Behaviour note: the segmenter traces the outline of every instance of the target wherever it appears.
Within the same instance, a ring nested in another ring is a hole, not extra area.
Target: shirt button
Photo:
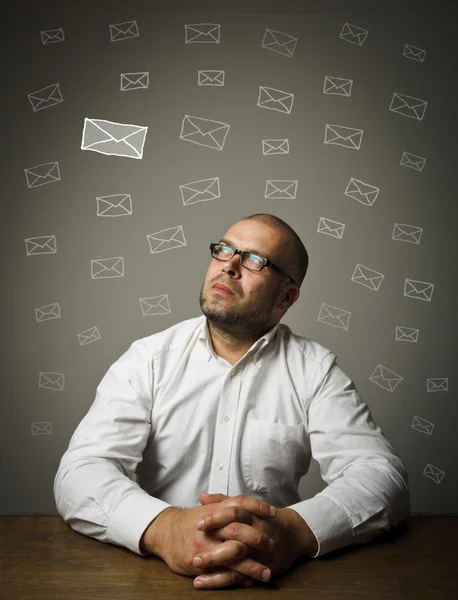
[[[219,464],[218,467],[219,470],[223,470],[224,468],[225,467],[221,464]]]
[[[236,374],[236,370],[235,369],[231,371],[231,376],[234,376]]]
[[[226,415],[225,417],[224,415],[224,421],[227,422],[230,420],[230,417]]]

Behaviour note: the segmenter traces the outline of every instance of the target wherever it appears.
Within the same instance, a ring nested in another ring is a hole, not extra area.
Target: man
[[[308,265],[308,254],[295,232],[281,218],[259,213],[236,222],[219,242],[211,245],[212,259],[199,297],[203,316],[181,322],[159,333],[137,340],[110,368],[99,385],[93,405],[76,430],[63,457],[53,485],[58,511],[75,530],[104,542],[125,546],[139,555],[156,554],[176,573],[195,576],[194,587],[213,588],[235,584],[247,586],[285,572],[301,555],[313,558],[354,543],[365,543],[404,520],[411,508],[405,467],[376,424],[350,379],[336,363],[336,356],[322,345],[293,333],[280,319],[297,300]],[[297,490],[301,477],[307,473],[312,455],[319,463],[327,488],[312,498],[302,501]]]

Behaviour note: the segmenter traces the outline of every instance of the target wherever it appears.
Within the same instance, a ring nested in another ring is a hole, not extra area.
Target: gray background
[[[61,2],[16,2],[10,5],[2,32],[4,156],[2,160],[2,278],[0,510],[3,514],[56,514],[51,484],[72,433],[93,402],[96,387],[108,368],[136,339],[156,333],[180,321],[200,315],[198,296],[210,260],[208,244],[223,235],[233,222],[257,211],[278,215],[295,229],[310,253],[310,266],[298,301],[283,320],[295,332],[315,340],[334,351],[378,423],[407,466],[414,513],[458,513],[456,430],[456,310],[452,305],[456,274],[456,93],[457,53],[451,2],[274,1],[258,2],[79,2],[70,7]],[[142,161],[80,150],[84,117],[148,126]],[[178,139],[185,113],[232,125],[222,152]],[[184,206],[178,185],[218,176],[222,198]],[[359,151],[323,143],[326,123],[358,128],[365,132]],[[145,235],[182,224],[187,246],[152,255]],[[257,107],[259,85],[295,93],[291,115]],[[115,218],[97,217],[96,197],[130,193],[134,214]],[[205,22],[222,24],[220,44],[185,44],[184,24]],[[394,91],[429,101],[422,122],[388,110]],[[23,169],[58,160],[61,181],[29,189]],[[299,38],[292,58],[260,47],[267,27]],[[112,279],[91,279],[91,259],[123,256],[126,276]],[[343,194],[351,176],[381,188],[374,205],[367,206]],[[58,82],[64,102],[34,113],[26,95]],[[264,199],[266,180],[298,180],[297,197],[291,200]],[[317,320],[323,303],[352,312],[347,332]],[[350,280],[358,262],[385,274],[378,292]],[[25,238],[55,234],[57,254],[26,256]],[[435,284],[431,303],[403,296],[405,277]],[[167,293],[171,313],[144,317],[138,299]],[[404,377],[393,393],[375,384],[370,378],[379,363]],[[149,71],[149,89],[120,92],[120,73]],[[424,228],[420,245],[396,241],[391,238],[395,222]],[[322,94],[325,76],[353,79],[352,97]],[[111,43],[109,25],[136,19],[140,37]],[[316,461],[301,482],[302,498],[312,497],[324,487]],[[225,87],[198,87],[197,71],[207,69],[225,70]],[[362,47],[339,39],[345,21],[370,31]],[[262,156],[261,139],[289,138],[289,155]],[[38,387],[39,372],[65,373],[63,392]],[[342,240],[317,232],[320,216],[346,224]],[[62,317],[38,323],[34,309],[58,301]],[[404,150],[428,159],[422,173],[399,165]],[[420,329],[417,344],[395,341],[396,325]],[[64,28],[65,42],[43,45],[39,31]],[[403,57],[405,43],[427,50],[424,63]],[[427,392],[427,378],[448,378],[448,392]],[[77,334],[97,325],[101,339],[81,346]],[[33,423],[52,422],[52,435],[31,435]],[[416,416],[434,425],[430,436],[411,427]],[[429,464],[444,474],[438,483],[424,473]]]

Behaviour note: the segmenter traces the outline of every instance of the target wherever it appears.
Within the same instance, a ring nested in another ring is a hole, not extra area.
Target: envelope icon
[[[326,124],[326,127],[324,144],[329,144],[342,146],[348,148],[360,150],[363,134],[363,130],[337,125]]]
[[[325,78],[323,92],[325,94],[347,96],[345,97],[350,97],[353,83],[353,80],[349,79],[340,78],[336,77],[326,76]]]
[[[82,332],[77,334],[78,339],[80,345],[85,345],[98,340],[102,338],[96,325]]]
[[[181,247],[187,245],[184,235],[183,229],[181,225],[170,228],[164,229],[146,236],[149,244],[151,253],[158,253]]]
[[[418,342],[419,330],[418,328],[411,328],[403,326],[396,326],[396,334],[395,341],[400,341],[405,342],[416,343]]]
[[[26,248],[26,252],[27,256],[35,255],[48,254],[53,254],[57,253],[56,240],[55,235],[47,235],[45,236],[41,236],[30,238],[25,239]]]
[[[418,431],[427,435],[431,435],[433,431],[434,427],[434,424],[426,420],[416,416],[414,416],[411,426],[411,427],[417,431]]]
[[[201,23],[197,24],[185,24],[185,44],[196,43],[220,43],[220,24]]]
[[[132,202],[130,194],[116,194],[103,197],[96,197],[97,205],[97,216],[108,217],[115,217],[132,215]]]
[[[317,321],[331,326],[344,329],[346,331],[348,331],[350,316],[351,318],[351,312],[345,310],[337,307],[322,303]]]
[[[164,294],[153,297],[147,298],[141,298],[139,299],[142,312],[143,316],[162,315],[169,314],[171,311],[168,298],[168,294]]]
[[[140,89],[147,89],[149,85],[149,72],[140,72],[136,73],[121,73],[121,84],[120,91],[128,91]]]
[[[187,184],[179,185],[182,197],[183,205],[188,205],[200,202],[213,200],[221,197],[219,178],[217,177],[195,181]]]
[[[371,269],[361,264],[357,263],[357,265],[351,279],[351,281],[358,283],[374,291],[378,291],[385,276],[379,272]]]
[[[449,391],[448,378],[427,378],[427,392],[445,392]]]
[[[399,165],[403,166],[408,167],[421,172],[424,168],[426,163],[426,158],[409,153],[404,151]]]
[[[425,61],[426,54],[426,50],[419,48],[409,44],[405,44],[403,55],[404,57],[421,62]]]
[[[339,239],[342,239],[344,232],[345,224],[338,222],[322,217],[320,217],[318,228],[316,232],[326,234]]]
[[[369,33],[369,31],[355,26],[346,22],[343,27],[339,37],[346,41],[357,45],[362,46],[366,39]]]
[[[298,180],[267,180],[264,198],[269,199],[295,199],[296,197],[298,182]]]
[[[423,475],[433,480],[435,483],[440,484],[445,474],[445,472],[429,463],[428,462],[423,472]]]
[[[137,37],[139,37],[139,33],[138,26],[136,20],[115,24],[109,24],[111,42],[115,42]]]
[[[51,162],[45,163],[30,168],[24,169],[28,188],[32,188],[61,180],[58,162]]]
[[[369,378],[373,382],[388,391],[393,392],[399,384],[404,378],[398,374],[384,366],[379,363]]]
[[[198,86],[224,86],[225,76],[225,72],[220,70],[198,70]]]
[[[81,149],[93,151],[108,155],[113,155],[138,159],[142,159],[143,155],[143,149],[148,128],[147,126],[142,126],[126,124],[122,124],[105,120],[85,118],[84,123]]]
[[[43,388],[49,389],[55,391],[64,391],[65,377],[64,373],[46,372],[39,372],[39,382],[38,387]]]
[[[41,31],[42,44],[45,45],[52,43],[54,43],[65,41],[64,30],[61,28],[53,30]]]
[[[408,242],[416,244],[420,244],[420,241],[423,230],[421,227],[405,224],[395,223],[393,231],[392,239],[398,241]]]
[[[349,197],[358,201],[362,204],[368,206],[372,206],[377,198],[381,189],[375,186],[356,179],[351,177],[350,181],[344,193]]]
[[[400,94],[395,92],[393,95],[389,110],[410,118],[422,121],[424,116],[428,102],[414,97]]]
[[[124,261],[123,257],[109,257],[111,258],[97,259],[91,259],[91,277],[94,279],[111,278],[124,277]]]
[[[257,106],[267,109],[281,112],[287,114],[291,114],[291,112],[294,100],[294,94],[285,92],[274,88],[260,86]]]
[[[42,306],[35,309],[36,322],[38,323],[53,319],[57,319],[61,317],[60,307],[59,303],[54,303]]]
[[[434,291],[435,284],[430,283],[406,278],[404,286],[404,291],[403,295],[407,297],[430,302]]]
[[[224,146],[227,135],[230,129],[230,125],[221,122],[208,119],[185,115],[182,124],[180,139],[204,146],[222,151]]]
[[[289,154],[290,150],[289,145],[289,141],[286,137],[286,139],[270,139],[262,140],[262,154],[266,155]]]
[[[263,40],[261,44],[262,48],[268,49],[280,54],[290,57],[292,57],[298,40],[298,38],[292,36],[279,31],[273,30],[266,28]]]
[[[28,94],[28,97],[31,104],[34,112],[48,108],[54,106],[63,102],[63,98],[61,94],[59,84],[53,84],[35,92]]]
[[[32,422],[31,425],[31,435],[52,435],[52,422]]]

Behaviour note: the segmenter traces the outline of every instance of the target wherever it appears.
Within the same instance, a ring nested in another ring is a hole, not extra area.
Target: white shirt
[[[138,542],[151,521],[168,506],[189,507],[201,506],[198,497],[201,492],[255,496],[276,506],[292,508],[304,518],[318,540],[318,551],[313,558],[354,543],[365,543],[404,520],[411,510],[407,474],[401,460],[373,420],[368,406],[360,399],[351,380],[336,363],[336,356],[318,343],[293,333],[288,326],[278,323],[254,344],[234,366],[214,352],[204,315],[177,324],[161,332],[138,340],[111,366],[99,384],[94,402],[77,428],[60,463],[53,487],[59,515],[75,530],[104,542],[123,546],[143,556]],[[326,488],[312,498],[301,501],[298,488],[301,477],[307,473],[312,455],[318,461]]]

